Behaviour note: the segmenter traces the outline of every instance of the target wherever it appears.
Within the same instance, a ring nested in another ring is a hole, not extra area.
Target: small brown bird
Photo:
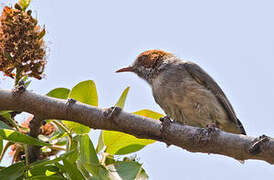
[[[140,54],[135,61],[132,66],[131,66],[117,70],[116,72],[133,72],[146,81],[151,85],[153,94],[155,100],[170,118],[177,122],[192,126],[205,127],[212,124],[225,131],[233,133],[247,135],[241,123],[238,119],[230,103],[220,87],[204,70],[194,63],[180,60],[180,59],[171,53],[160,50],[149,50]]]

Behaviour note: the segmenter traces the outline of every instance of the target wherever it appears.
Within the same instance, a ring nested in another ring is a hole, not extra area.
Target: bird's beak
[[[131,66],[123,68],[122,68],[116,71],[116,73],[123,72],[133,72],[133,67]]]

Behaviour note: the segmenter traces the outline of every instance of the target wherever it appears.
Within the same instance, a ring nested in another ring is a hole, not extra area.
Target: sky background
[[[30,89],[37,93],[44,94],[57,87],[64,87],[71,88],[81,81],[91,79],[95,81],[98,93],[100,107],[110,107],[116,102],[122,92],[127,86],[131,87],[124,110],[130,112],[142,109],[149,109],[163,113],[159,106],[155,103],[149,85],[132,73],[115,74],[115,70],[131,64],[140,52],[150,49],[162,49],[173,53],[182,59],[193,61],[205,69],[218,83],[222,88],[232,104],[248,135],[253,136],[259,136],[263,134],[274,137],[274,112],[273,108],[274,92],[274,34],[273,11],[274,1],[268,0],[257,1],[253,0],[231,0],[227,1],[213,0],[194,0],[190,1],[182,0],[171,0],[167,1],[159,0],[141,0],[135,1],[117,0],[111,1],[101,0],[93,1],[89,0],[67,1],[63,0],[53,1],[33,0],[31,7],[40,24],[46,26],[47,33],[48,61],[46,68],[46,77],[42,80],[33,80]],[[255,180],[259,179],[269,180],[274,178],[274,167],[263,161],[249,160],[242,164],[231,158],[223,156],[198,153],[191,153],[174,146],[167,148],[164,143],[153,143],[137,153],[151,180],[178,179],[198,179],[202,180],[213,179],[229,180],[234,179],[244,179]],[[0,77],[0,88],[11,88],[12,84],[7,78]],[[1,6],[13,4],[17,1],[8,1],[0,0]],[[98,133],[91,132],[92,139],[96,139]]]

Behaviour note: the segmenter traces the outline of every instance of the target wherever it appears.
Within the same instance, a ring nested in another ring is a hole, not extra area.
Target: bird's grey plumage
[[[233,121],[234,123],[238,124],[242,134],[246,134],[246,133],[241,123],[237,117],[233,108],[229,101],[222,90],[213,78],[212,78],[201,68],[198,65],[191,62],[185,62],[184,64],[185,68],[188,72],[197,82],[205,87],[211,91],[217,98],[227,113],[229,117],[229,120]]]
[[[162,65],[158,74],[152,82],[151,86],[152,86],[153,95],[156,101],[166,113],[169,116],[178,122],[194,126],[203,127],[213,123],[222,129],[228,132],[246,134],[241,124],[240,124],[230,103],[221,89],[215,81],[201,68],[197,65],[191,62],[183,62],[178,59],[174,60],[174,57],[171,64],[167,58]]]
[[[175,121],[192,126],[205,127],[210,124],[214,124],[221,129],[228,132],[240,134],[246,134],[244,129],[241,123],[238,119],[230,103],[222,90],[214,80],[204,70],[194,63],[182,61],[174,55],[161,50],[149,50],[140,54],[132,66],[120,69],[116,72],[133,72],[145,80],[151,85],[155,101],[160,105],[167,115]]]

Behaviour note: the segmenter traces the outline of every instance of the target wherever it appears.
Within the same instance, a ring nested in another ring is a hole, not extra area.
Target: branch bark
[[[110,108],[104,109],[91,106],[78,102],[70,104],[66,101],[36,94],[30,91],[26,91],[16,97],[10,90],[0,90],[0,110],[12,110],[28,112],[37,116],[41,119],[55,119],[72,121],[80,123],[95,129],[112,130],[127,133],[140,138],[152,139],[178,146],[191,152],[213,153],[228,156],[240,160],[255,159],[265,161],[273,165],[274,161],[274,140],[271,138],[258,138],[224,132],[218,129],[210,128],[208,129],[193,127],[176,123],[172,123],[164,127],[164,137],[162,132],[163,128],[161,122],[153,119],[147,118],[121,111],[118,115],[106,116],[109,109]]]
[[[38,118],[40,117],[35,115],[30,122],[29,128],[30,128],[29,136],[30,135],[32,137],[37,138],[40,132],[40,130],[41,124],[44,119]],[[29,163],[31,163],[36,161],[40,158],[39,157],[41,151],[40,146],[36,146],[30,145],[32,146],[28,146],[28,154],[29,158],[28,156]]]

